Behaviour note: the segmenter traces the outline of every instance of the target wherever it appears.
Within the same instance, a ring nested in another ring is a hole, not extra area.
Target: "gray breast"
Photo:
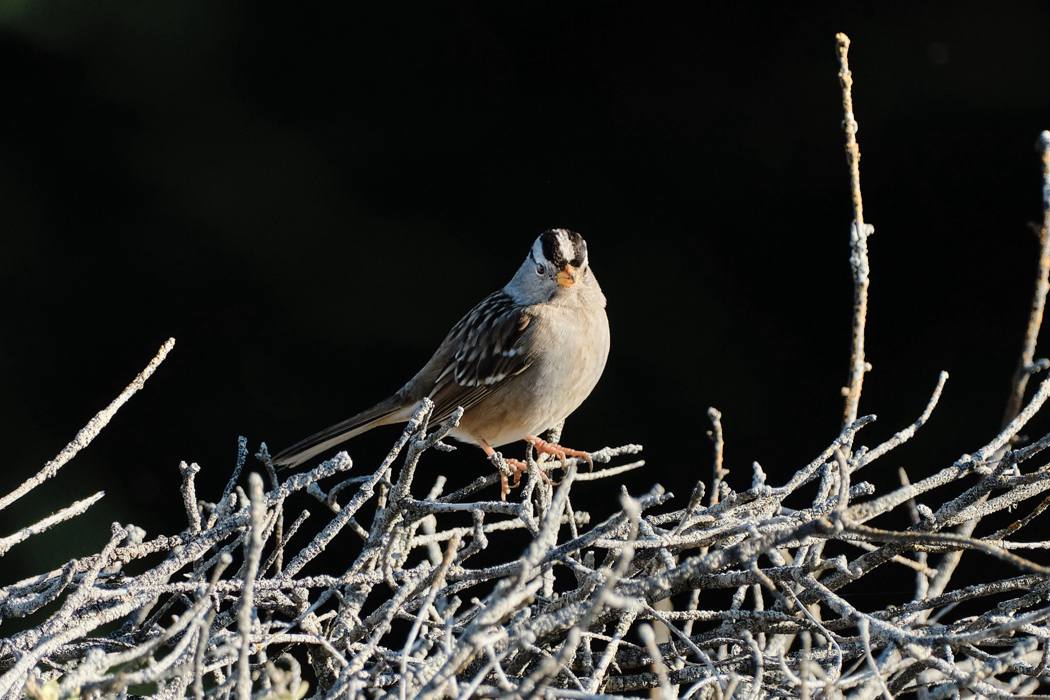
[[[549,306],[538,313],[540,325],[536,330],[535,341],[539,347],[530,371],[522,375],[520,391],[530,395],[532,406],[529,412],[530,433],[535,434],[552,426],[565,419],[587,398],[597,383],[605,366],[609,349],[609,328],[604,308],[572,308]]]

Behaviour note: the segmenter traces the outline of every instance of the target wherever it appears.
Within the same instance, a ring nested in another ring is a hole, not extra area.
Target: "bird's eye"
[[[536,267],[536,273],[541,276],[545,274],[545,268],[542,264],[538,264]]]

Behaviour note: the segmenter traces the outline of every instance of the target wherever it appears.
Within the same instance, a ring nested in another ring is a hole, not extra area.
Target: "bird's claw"
[[[588,471],[593,471],[594,462],[590,453],[585,451],[577,450],[544,440],[534,436],[528,436],[526,439],[538,453],[550,455],[564,462],[567,458],[571,457],[584,460],[587,463]]]
[[[511,490],[511,489],[520,487],[522,474],[527,473],[529,469],[528,464],[523,461],[511,458],[504,458],[505,464],[510,468],[511,474],[511,479],[501,471],[500,473],[501,497],[501,501],[505,501]],[[548,485],[552,484],[550,477],[541,467],[539,473],[542,480]]]

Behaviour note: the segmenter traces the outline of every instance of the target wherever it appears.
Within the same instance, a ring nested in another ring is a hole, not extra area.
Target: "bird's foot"
[[[499,473],[501,501],[505,501],[512,488],[520,488],[521,476],[529,471],[528,463],[517,459],[504,457],[485,442],[482,447],[490,461],[496,466]],[[548,484],[553,483],[544,469],[540,466],[539,473],[544,482]]]
[[[536,451],[542,454],[547,454],[555,457],[563,462],[570,457],[581,459],[587,463],[589,472],[593,470],[593,460],[590,453],[570,448],[557,444],[546,441],[536,436],[528,435],[525,439]]]
[[[505,501],[511,489],[520,487],[521,480],[521,476],[528,471],[528,465],[523,461],[511,458],[505,458],[505,462],[511,471],[511,480],[508,484],[508,478],[506,474],[501,473],[501,500]]]
[[[500,493],[501,501],[506,501],[509,494],[512,489],[520,487],[522,475],[529,471],[528,463],[517,459],[503,457],[500,453],[494,452],[488,455],[490,460],[497,466],[500,480]],[[538,472],[545,483],[552,484],[550,477],[541,467]],[[501,463],[506,467],[506,471],[501,467]]]
[[[496,466],[500,481],[500,499],[505,502],[511,490],[520,486],[521,475],[529,470],[527,464],[518,459],[506,458],[486,444],[481,445],[489,460]]]
[[[521,483],[521,479],[522,475],[528,472],[529,468],[527,462],[511,458],[504,458],[504,461],[511,470],[511,481],[506,475],[501,472],[501,500],[505,501],[507,496],[512,488],[518,488]],[[549,485],[554,484],[546,471],[540,466],[538,472],[542,480]]]

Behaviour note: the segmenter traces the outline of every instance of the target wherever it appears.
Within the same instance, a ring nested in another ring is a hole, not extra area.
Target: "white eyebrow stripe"
[[[573,244],[567,232],[563,229],[559,229],[557,232],[557,238],[562,259],[566,261],[572,261],[575,257],[575,252]]]

